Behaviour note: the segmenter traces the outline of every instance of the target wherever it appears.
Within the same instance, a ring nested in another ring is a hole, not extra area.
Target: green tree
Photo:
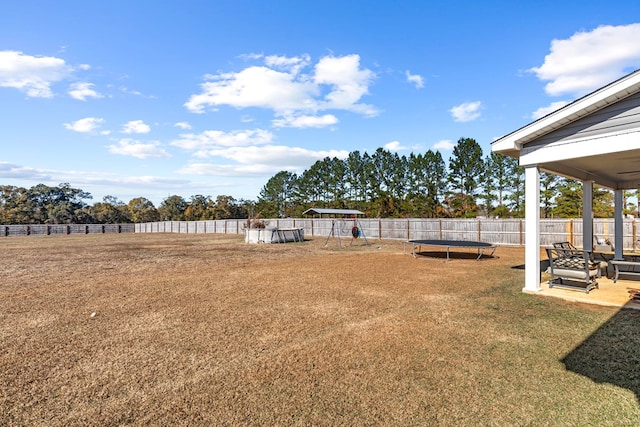
[[[623,215],[635,215],[637,211],[637,207],[634,203],[629,200],[637,196],[637,191],[624,190],[623,193]]]
[[[143,197],[139,197],[130,200],[128,204],[128,208],[130,217],[134,223],[138,223],[151,222],[158,221],[160,218],[159,214],[153,203],[149,200]]]
[[[131,222],[127,206],[123,202],[119,201],[116,197],[107,195],[108,196],[103,197],[103,201],[95,203],[91,208],[91,214],[97,223],[104,224],[110,224],[127,223]]]
[[[511,216],[510,210],[507,206],[508,196],[514,189],[514,182],[513,178],[516,173],[517,163],[516,159],[493,152],[485,158],[485,172],[483,176],[482,184],[484,191],[480,197],[484,202],[484,208],[488,216],[494,216],[507,217]]]
[[[160,220],[165,221],[180,221],[185,220],[185,211],[187,208],[188,204],[184,198],[178,195],[171,195],[164,199],[161,203],[157,209]]]
[[[525,201],[525,184],[524,167],[520,166],[516,160],[514,159],[508,162],[509,167],[508,172],[511,177],[509,180],[509,193],[504,197],[507,201],[507,206],[511,214],[511,216],[519,218],[524,217]]]
[[[582,216],[582,186],[578,181],[564,178],[558,185],[557,188],[558,193],[556,197],[556,203],[552,211],[554,216],[562,218],[578,218]]]
[[[449,163],[449,172],[448,179],[451,191],[450,196],[460,195],[455,197],[450,197],[450,200],[459,200],[459,203],[449,205],[455,210],[460,210],[463,212],[454,212],[454,216],[471,217],[476,217],[476,211],[475,198],[480,185],[485,169],[482,150],[479,144],[473,138],[460,138],[454,148]]]
[[[347,196],[354,208],[359,208],[366,199],[367,198],[366,183],[366,165],[365,160],[358,150],[350,153],[345,161],[345,181],[347,188]]]
[[[214,219],[228,219],[245,218],[246,214],[245,210],[241,208],[241,207],[238,203],[233,197],[225,195],[218,195],[213,205]]]
[[[35,203],[29,197],[29,192],[26,188],[7,185],[0,187],[0,224],[29,224],[34,222],[33,213],[35,209]]]
[[[210,196],[198,195],[194,195],[190,197],[189,202],[184,201],[183,219],[190,221],[204,220],[211,219],[216,219],[215,208],[215,204]]]
[[[293,207],[292,202],[293,198],[296,193],[297,181],[297,175],[287,171],[281,171],[271,178],[269,180],[261,190],[259,196],[257,205],[258,211],[262,217],[285,217],[289,215]]]
[[[38,223],[71,223],[80,222],[78,216],[87,205],[83,200],[92,198],[91,194],[79,189],[73,188],[67,183],[63,183],[55,187],[51,187],[44,184],[39,184],[30,188],[27,193],[27,196],[33,205],[34,210],[33,215],[33,222]]]
[[[416,155],[411,153],[407,161],[407,199],[410,204],[410,209],[409,213],[413,216],[422,217],[435,217],[437,213],[446,189],[446,166],[440,153],[429,150],[424,154],[420,154]]]
[[[593,216],[596,218],[613,218],[614,214],[614,197],[613,193],[609,190],[598,186],[593,186],[593,199],[592,204]]]
[[[540,172],[540,199],[542,215],[545,218],[549,218],[553,212],[554,202],[560,182],[560,177],[554,174],[544,172]]]

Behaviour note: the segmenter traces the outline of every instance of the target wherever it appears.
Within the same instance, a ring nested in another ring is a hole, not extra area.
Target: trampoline
[[[411,245],[411,252],[414,258],[416,257],[416,253],[421,251],[422,246],[442,247],[446,248],[446,260],[450,260],[450,252],[451,248],[458,248],[477,249],[478,253],[477,260],[480,260],[485,254],[489,257],[492,257],[496,249],[496,245],[484,242],[474,241],[448,240],[410,240],[404,243],[404,253],[406,254],[407,245]]]

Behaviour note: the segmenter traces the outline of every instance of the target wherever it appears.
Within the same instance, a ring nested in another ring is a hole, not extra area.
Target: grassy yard
[[[498,248],[495,258],[486,260],[417,258],[403,254],[402,242],[376,241],[339,250],[333,241],[324,249],[324,239],[281,245],[246,245],[240,237],[215,235],[124,234],[0,239],[0,425],[72,426],[77,425],[470,425],[612,425],[637,425],[640,418],[640,312],[582,305],[522,293],[524,278],[522,248]]]

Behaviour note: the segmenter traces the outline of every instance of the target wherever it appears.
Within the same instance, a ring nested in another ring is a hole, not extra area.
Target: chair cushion
[[[584,280],[595,277],[598,273],[598,269],[591,269],[590,268],[588,278],[584,269],[577,269],[553,268],[553,275],[565,278]]]

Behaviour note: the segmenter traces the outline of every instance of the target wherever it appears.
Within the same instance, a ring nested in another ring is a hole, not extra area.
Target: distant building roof
[[[312,208],[303,212],[303,215],[312,215],[316,214],[321,215],[364,215],[364,213],[360,211],[351,209],[341,209],[319,208]]]

